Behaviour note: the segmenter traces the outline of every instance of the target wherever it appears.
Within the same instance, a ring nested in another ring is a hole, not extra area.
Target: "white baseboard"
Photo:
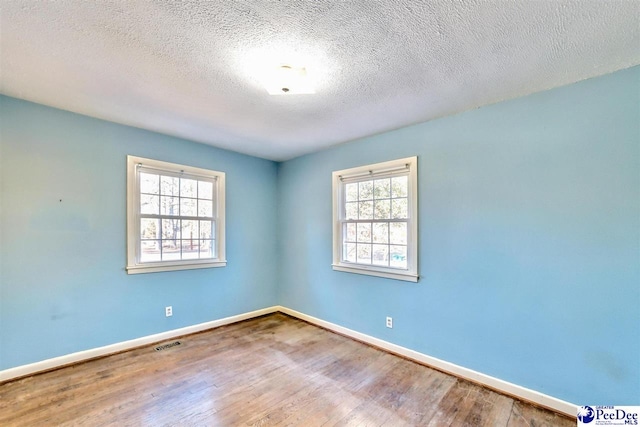
[[[576,417],[577,411],[577,406],[568,402],[471,370],[365,334],[305,314],[282,306],[270,307],[220,319],[105,346],[78,352],[0,371],[0,383],[16,378],[22,377],[103,356],[170,339],[276,312],[280,312],[377,347],[453,375],[535,404],[545,407],[572,417]]]
[[[237,322],[275,312],[279,310],[279,306],[275,306],[224,318],[189,326],[139,338],[74,353],[8,369],[0,371],[0,382],[8,381],[12,379],[34,374],[40,372],[49,370],[103,356],[178,337]]]
[[[328,322],[279,305],[276,310],[291,316],[374,346],[399,355],[458,377],[463,378],[511,396],[542,406],[571,417],[575,418],[577,413],[577,405],[537,392],[461,366],[453,364],[371,336]]]

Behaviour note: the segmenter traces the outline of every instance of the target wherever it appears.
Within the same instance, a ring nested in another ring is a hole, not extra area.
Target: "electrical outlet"
[[[392,317],[386,317],[386,327],[389,328],[393,328],[393,321]]]
[[[172,306],[169,306],[165,307],[165,313],[166,317],[171,317],[173,313],[172,310]]]

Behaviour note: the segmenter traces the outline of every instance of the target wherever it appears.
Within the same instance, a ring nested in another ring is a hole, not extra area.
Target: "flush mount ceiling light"
[[[266,76],[264,84],[269,94],[274,95],[310,94],[315,93],[313,85],[307,73],[306,67],[296,67],[288,65],[280,65],[270,70]]]

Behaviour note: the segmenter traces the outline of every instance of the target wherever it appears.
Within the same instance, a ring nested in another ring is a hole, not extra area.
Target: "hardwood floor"
[[[6,426],[263,426],[281,425],[311,426],[576,426],[576,421],[508,397],[278,313],[207,331],[178,339],[182,344],[157,352],[150,346],[10,382],[0,385],[0,426]]]

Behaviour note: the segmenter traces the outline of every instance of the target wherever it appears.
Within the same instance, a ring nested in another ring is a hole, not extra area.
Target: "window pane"
[[[127,273],[132,274],[188,268],[195,263],[197,267],[224,266],[223,262],[217,263],[216,259],[224,258],[224,229],[216,230],[218,219],[224,224],[224,204],[219,202],[224,201],[224,173],[131,156],[127,156],[127,198],[136,200],[133,206],[127,205],[127,224],[133,226],[127,228]],[[354,212],[357,218],[357,203]]]
[[[182,239],[198,239],[199,234],[198,229],[198,222],[200,221],[194,220],[182,220]]]
[[[212,258],[214,257],[213,248],[213,240],[200,240],[200,248],[199,257],[202,258]]]
[[[192,240],[181,240],[182,255],[182,259],[195,259],[199,257],[199,250],[200,242],[197,238]]]
[[[373,243],[388,243],[388,223],[373,223]]]
[[[363,200],[372,199],[373,197],[373,181],[364,181],[358,183],[359,189],[359,194],[358,198],[359,200]]]
[[[142,194],[140,196],[140,214],[146,214],[157,215],[159,210],[159,196]]]
[[[336,171],[332,174],[335,222],[333,228],[333,254],[334,270],[412,281],[416,280],[418,274],[414,258],[417,244],[411,236],[416,232],[417,218],[412,217],[418,202],[412,198],[416,193],[414,185],[417,181],[416,166],[416,156],[403,159],[400,159]]]
[[[390,244],[398,244],[407,245],[407,223],[390,223]]]
[[[345,200],[348,201],[357,201],[358,199],[358,184],[356,183],[350,183],[345,185]]]
[[[355,242],[356,240],[356,230],[357,228],[355,223],[348,223],[344,224],[344,234],[343,239],[346,241]]]
[[[372,264],[388,266],[389,265],[389,261],[388,257],[389,247],[386,245],[373,244],[373,249]]]
[[[179,198],[177,197],[165,196],[161,196],[161,204],[160,215],[166,215],[177,216],[180,214],[179,209]]]
[[[386,198],[390,198],[390,179],[386,179],[374,180],[374,198],[379,199]]]
[[[392,199],[392,218],[397,219],[403,219],[408,218],[407,199],[405,198],[398,199]]]
[[[370,264],[371,264],[371,245],[369,244],[359,244],[361,243],[357,244],[357,263]]]
[[[142,173],[142,171],[139,175],[140,183],[140,192],[150,194],[159,194],[159,175],[154,174]]]
[[[165,195],[174,196],[179,196],[179,179],[174,177],[166,176],[161,176],[161,194]]]
[[[374,219],[386,219],[390,218],[390,199],[383,199],[381,200],[375,200]]]
[[[366,201],[364,202],[359,202],[359,219],[372,219],[373,215],[373,202],[371,201]]]
[[[199,239],[195,238],[193,239],[185,239],[181,240],[181,246],[183,254],[183,258],[186,252],[196,252],[196,256],[199,249]]]
[[[396,246],[392,245],[390,248],[390,266],[400,268],[407,268],[407,255],[406,251],[407,247],[405,246]]]
[[[407,176],[403,176],[397,177],[392,178],[392,185],[391,183],[392,191],[392,198],[407,197],[408,184]]]
[[[180,237],[180,221],[177,219],[162,219],[162,239],[168,241],[177,241]]]
[[[345,219],[358,219],[358,203],[356,202],[350,202],[345,204]]]
[[[192,179],[186,179],[182,178],[184,179],[180,179],[180,197],[186,197],[197,198],[197,181]]]
[[[149,262],[160,261],[160,240],[142,240],[141,243],[141,249],[140,260],[143,262]]]
[[[180,260],[180,241],[176,241],[170,240],[172,241],[162,241],[162,261],[173,260]]]
[[[356,263],[356,244],[354,243],[347,243],[343,245],[343,258],[345,261],[352,262]]]
[[[160,228],[158,219],[152,219],[142,218],[140,222],[140,237],[143,239],[155,239],[159,238],[159,230]]]
[[[202,239],[209,239],[213,238],[212,233],[212,222],[210,221],[199,221],[199,229],[200,235],[198,236]]]
[[[213,205],[212,201],[208,201],[200,199],[198,201],[198,216],[203,217],[212,217],[213,215]]]
[[[205,181],[198,181],[198,193],[197,197],[201,199],[213,200],[213,183]]]
[[[358,223],[357,226],[357,241],[360,242],[371,242],[371,224],[369,223]]]
[[[196,199],[190,199],[180,198],[180,215],[183,216],[197,216],[197,210]]]

